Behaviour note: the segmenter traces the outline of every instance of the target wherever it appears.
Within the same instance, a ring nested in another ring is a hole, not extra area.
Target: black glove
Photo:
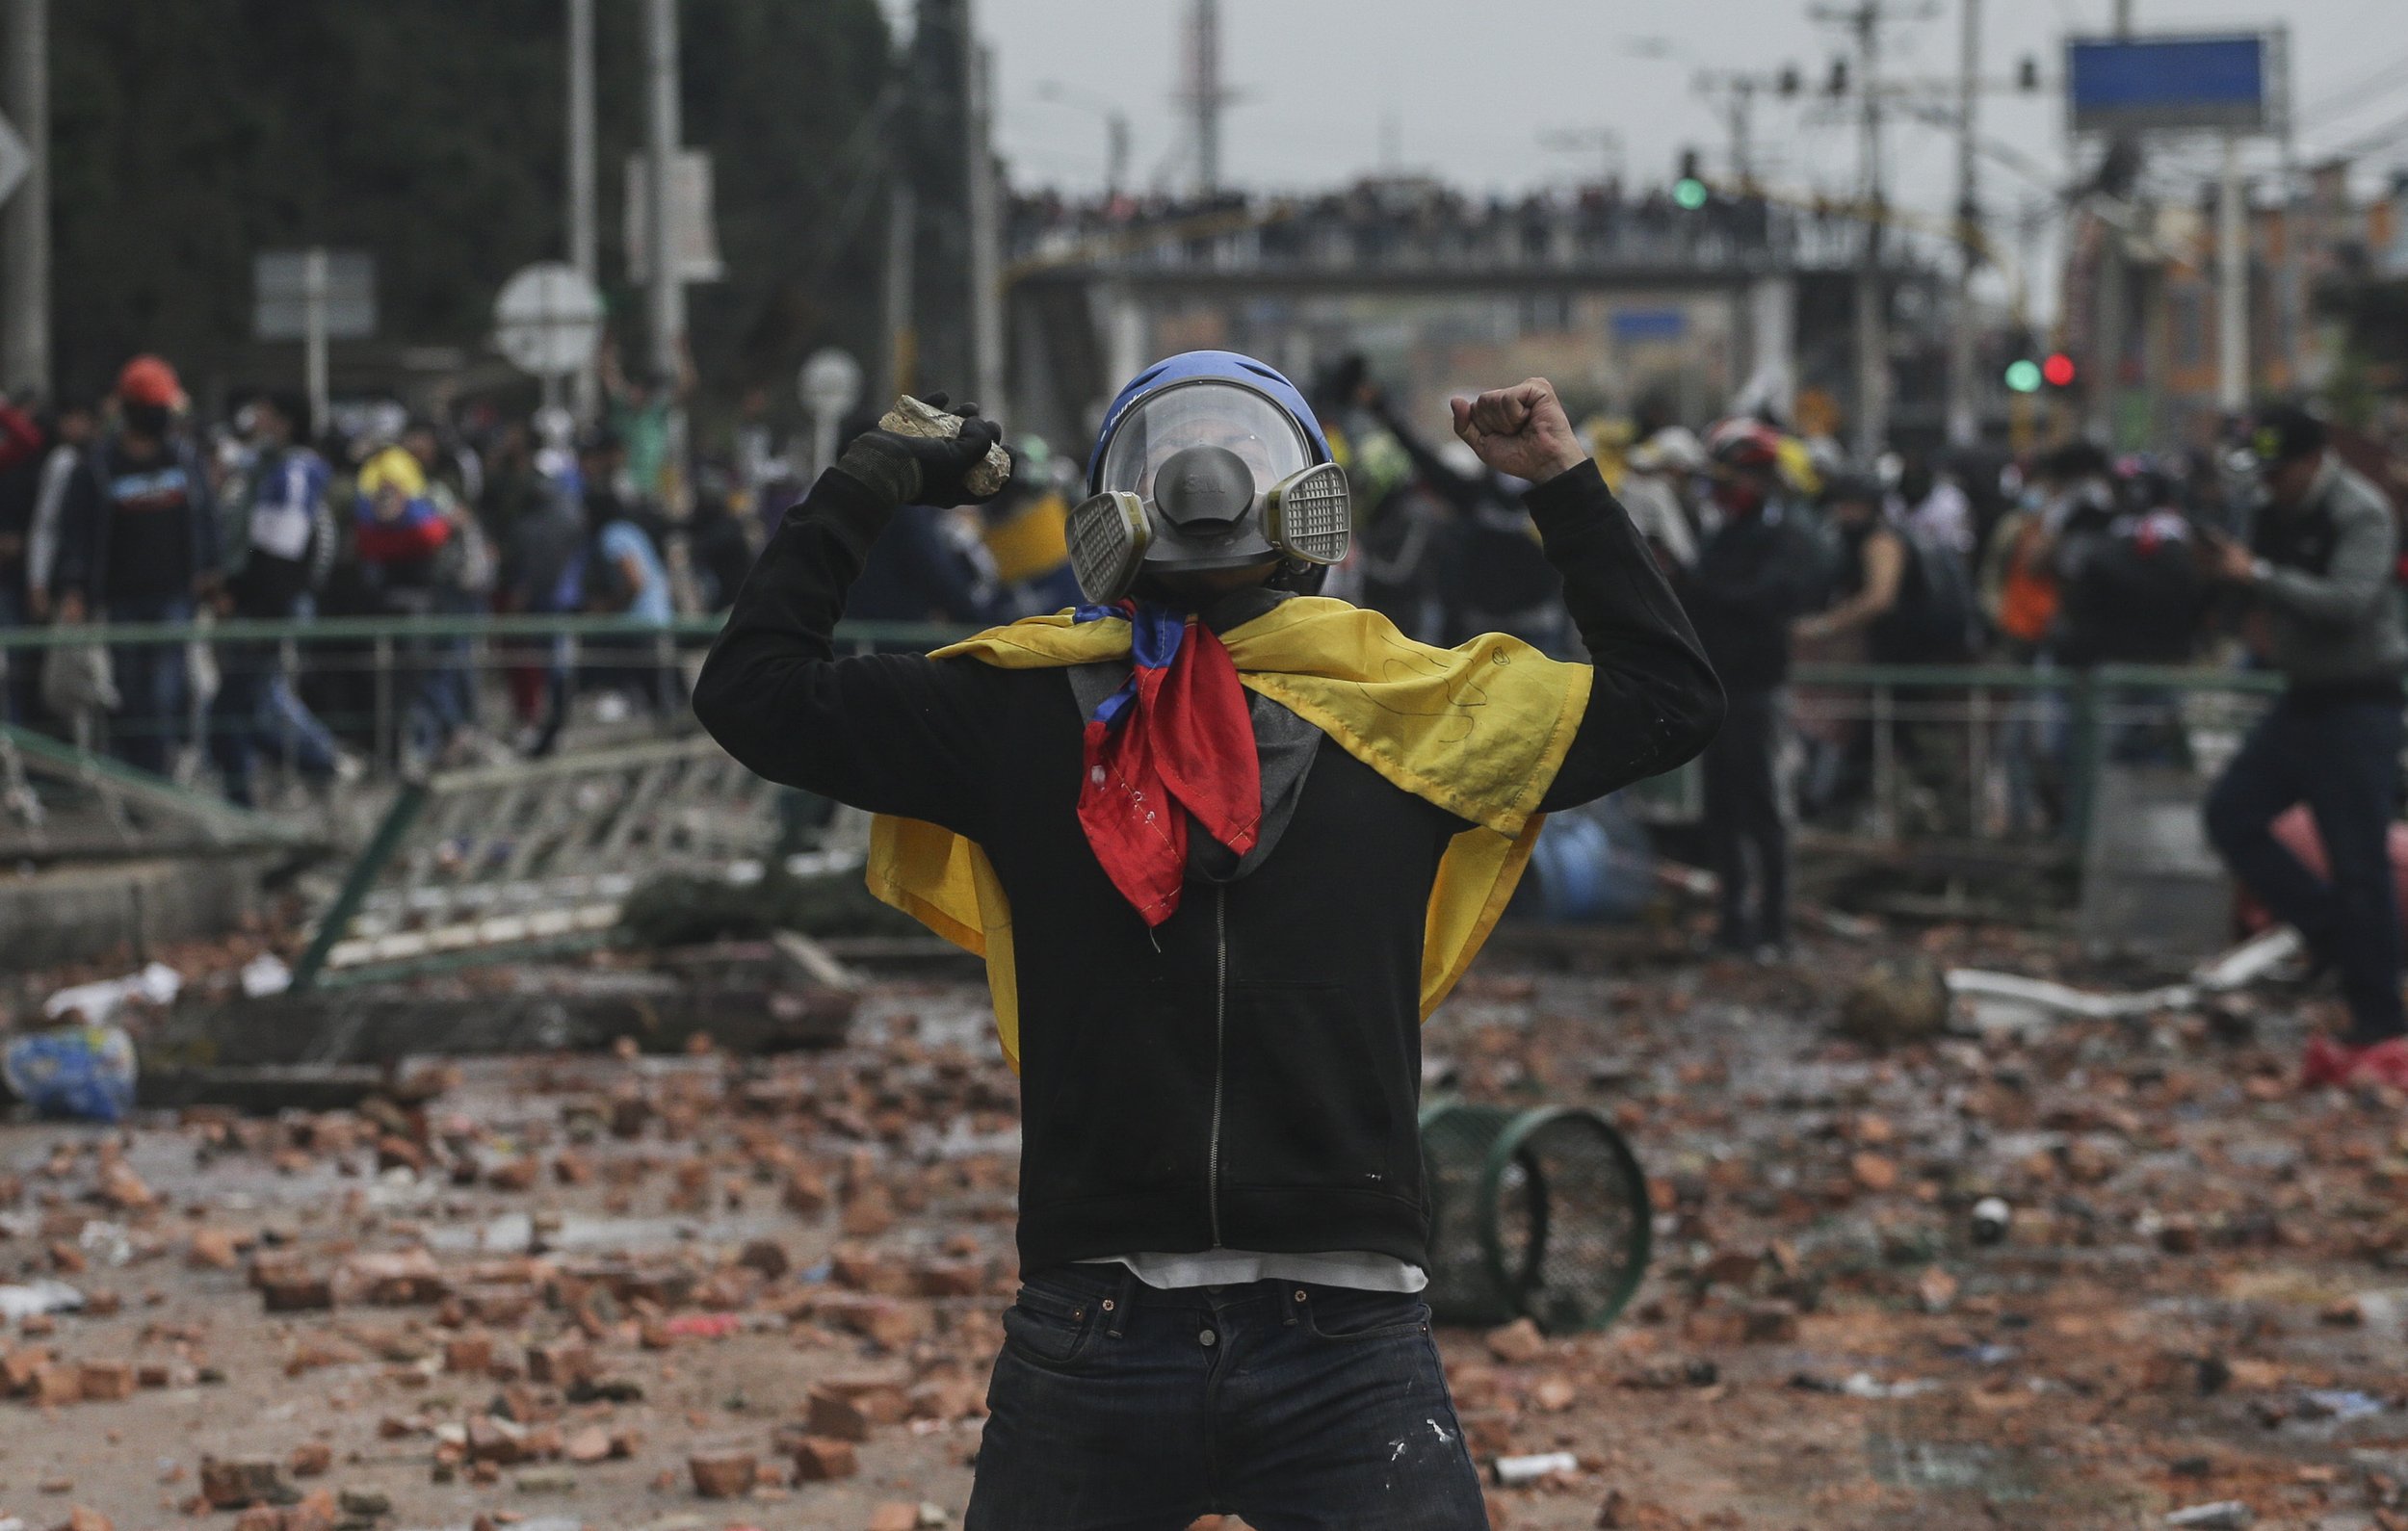
[[[999,424],[980,417],[977,403],[966,403],[952,411],[964,420],[956,437],[911,437],[877,428],[864,433],[848,445],[835,466],[895,506],[917,505],[944,507],[984,503],[995,495],[972,495],[963,480],[1003,435]],[[945,392],[927,395],[924,402],[940,409],[949,408]]]

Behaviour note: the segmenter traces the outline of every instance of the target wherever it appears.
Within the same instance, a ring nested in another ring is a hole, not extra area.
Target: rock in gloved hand
[[[1000,445],[1001,426],[979,417],[977,404],[968,402],[955,412],[946,412],[946,395],[938,392],[925,402],[904,396],[879,421],[878,428],[858,437],[847,447],[837,466],[897,506],[914,504],[944,507],[982,503],[1000,493],[1010,476],[1011,454]]]

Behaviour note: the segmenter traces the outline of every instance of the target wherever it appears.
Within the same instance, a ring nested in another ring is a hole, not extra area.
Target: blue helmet
[[[1348,484],[1307,402],[1288,377],[1257,360],[1228,351],[1199,350],[1175,355],[1149,368],[1124,387],[1108,411],[1087,465],[1088,499],[1071,512],[1067,532],[1074,572],[1089,601],[1109,604],[1134,591],[1141,576],[1247,568],[1276,561],[1287,565],[1283,578],[1309,583],[1346,554],[1351,524]]]
[[[1306,399],[1288,377],[1268,364],[1238,352],[1202,350],[1178,353],[1144,370],[1123,387],[1107,411],[1087,464],[1088,494],[1103,492],[1098,478],[1108,447],[1131,408],[1145,398],[1174,384],[1203,379],[1214,379],[1237,383],[1263,394],[1287,413],[1309,442],[1315,463],[1333,461],[1327,442]]]

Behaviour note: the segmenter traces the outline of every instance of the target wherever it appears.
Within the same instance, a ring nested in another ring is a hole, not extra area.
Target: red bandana
[[[1221,638],[1192,616],[1148,604],[1123,602],[1114,608],[1082,608],[1082,620],[1123,615],[1132,623],[1131,680],[1099,706],[1085,727],[1080,818],[1091,847],[1110,878],[1151,927],[1165,921],[1178,907],[1187,872],[1189,816],[1217,842],[1242,857],[1256,843],[1261,811],[1260,767],[1244,690]]]

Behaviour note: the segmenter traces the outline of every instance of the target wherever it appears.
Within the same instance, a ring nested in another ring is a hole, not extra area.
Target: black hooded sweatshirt
[[[1419,978],[1426,906],[1442,852],[1467,823],[1394,786],[1342,749],[1319,749],[1276,851],[1241,881],[1191,884],[1176,914],[1152,932],[1108,880],[1077,820],[1083,724],[1067,669],[1004,670],[971,660],[891,654],[837,657],[832,636],[850,587],[891,511],[842,470],[828,470],[785,519],[741,591],[694,689],[694,711],[729,753],[765,776],[860,807],[938,823],[980,843],[1011,901],[1017,967],[1023,1130],[1019,1252],[1023,1270],[1139,1251],[1374,1252],[1426,1264],[1428,1223],[1417,1127],[1420,1068]],[[1588,709],[1544,807],[1566,808],[1679,765],[1701,750],[1719,722],[1722,696],[1687,620],[1640,538],[1590,463],[1536,488],[1527,498],[1596,669]]]

